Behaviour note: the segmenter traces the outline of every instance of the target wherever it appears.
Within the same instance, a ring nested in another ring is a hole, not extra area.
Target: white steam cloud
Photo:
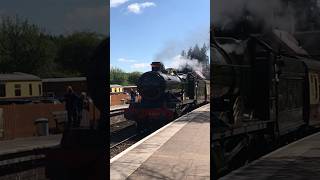
[[[203,76],[203,67],[202,63],[201,63],[196,59],[189,59],[180,55],[176,55],[178,56],[173,57],[170,62],[172,63],[169,63],[168,61],[168,67],[174,68],[180,70],[181,70],[186,67],[190,68],[194,71]]]

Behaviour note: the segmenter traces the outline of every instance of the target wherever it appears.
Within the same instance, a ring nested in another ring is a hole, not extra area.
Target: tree
[[[94,51],[101,41],[101,38],[99,34],[88,32],[77,32],[65,37],[60,37],[55,40],[59,45],[59,50],[58,55],[56,61],[59,66],[61,71],[67,70],[67,73],[76,74],[83,76],[87,75],[87,67],[91,57],[92,57]]]
[[[124,85],[126,83],[127,79],[127,74],[122,70],[118,68],[111,68],[110,71],[110,83],[113,84],[117,84]]]
[[[183,57],[186,57],[186,52],[183,50],[181,53],[182,58]]]
[[[48,72],[48,68],[53,61],[55,56],[56,50],[56,46],[45,36],[43,30],[42,32],[38,26],[29,23],[27,20],[22,20],[18,16],[14,17],[2,17],[0,27],[0,71],[3,73],[9,73],[17,71],[36,74],[37,75],[41,75],[45,72]]]
[[[204,66],[208,66],[209,64],[209,58],[207,54],[207,53],[209,49],[206,44],[203,44],[202,48],[200,50],[200,58],[202,62],[202,63]]]
[[[139,72],[130,72],[132,73],[128,73],[128,83],[131,85],[135,85],[136,84],[138,79],[141,75],[141,73]]]
[[[193,52],[193,49],[190,47],[187,54],[187,58],[192,59],[192,58],[193,54],[192,56]]]
[[[203,44],[202,48],[199,48],[198,44],[197,44],[193,47],[194,48],[190,47],[186,56],[182,56],[185,55],[185,51],[184,50],[181,52],[181,56],[190,60],[191,61],[198,61],[202,66],[202,72],[208,79],[210,75],[209,60],[209,58],[207,54],[207,53],[209,49],[206,44]],[[193,63],[187,63],[184,67],[180,68],[183,69],[180,71],[184,72],[188,72],[194,68],[189,65]]]
[[[198,44],[196,44],[193,49],[191,57],[191,59],[196,59],[200,62],[202,62],[201,56],[201,52],[199,47]]]

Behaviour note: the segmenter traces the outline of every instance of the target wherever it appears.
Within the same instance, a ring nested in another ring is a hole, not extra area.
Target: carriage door
[[[304,96],[304,92],[303,88],[305,76],[304,78],[304,67],[302,63],[298,62],[289,59],[284,61],[284,65],[282,69],[281,75],[279,76],[278,95],[278,121],[280,132],[280,134],[285,134],[298,128],[304,124],[303,112]]]

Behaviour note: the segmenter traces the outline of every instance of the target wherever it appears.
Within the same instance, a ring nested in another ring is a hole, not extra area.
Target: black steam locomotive
[[[268,149],[270,144],[277,142],[285,137],[292,137],[292,133],[302,132],[320,125],[320,116],[319,112],[320,108],[320,61],[310,58],[309,54],[299,46],[297,42],[292,36],[285,32],[278,30],[273,30],[272,32],[264,34],[252,35],[247,39],[239,41],[230,37],[215,37],[211,43],[212,64],[211,68],[213,82],[211,102],[212,107],[213,129],[214,165],[218,171],[233,164],[237,164],[242,157],[251,158],[255,152],[252,147],[255,144],[261,146],[269,144],[263,148]],[[222,132],[232,132],[232,136],[226,138],[227,134]],[[224,134],[225,138],[217,137],[220,134]],[[263,142],[274,142],[272,143],[261,143]]]
[[[134,103],[130,104],[129,108],[125,111],[124,118],[136,121],[139,129],[144,129],[157,124],[161,124],[170,121],[179,116],[188,109],[208,101],[209,97],[209,90],[210,84],[201,74],[193,71],[186,73],[178,73],[173,69],[165,69],[163,64],[160,62],[154,62],[150,65],[152,66],[152,71],[146,72],[138,79],[137,88],[141,96],[141,102]]]

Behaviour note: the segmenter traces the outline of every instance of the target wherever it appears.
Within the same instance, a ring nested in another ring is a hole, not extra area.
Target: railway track
[[[112,117],[122,115],[124,114],[125,109],[128,109],[126,108],[122,108],[120,109],[110,110],[110,112],[109,116]]]
[[[142,132],[137,132],[136,125],[135,127],[135,122],[126,120],[127,121],[121,121],[117,123],[110,125],[110,158],[114,157],[115,156],[123,151],[135,143],[152,133],[158,129],[165,125],[166,124],[163,124],[154,128],[148,129]],[[120,109],[118,110],[110,111],[110,117],[112,117],[123,114],[123,113],[125,109]],[[187,108],[178,118],[182,116],[203,105],[207,104],[208,103],[204,103],[195,107],[191,108]]]
[[[0,179],[5,176],[12,176],[17,175],[15,176],[23,177],[23,175],[18,173],[26,172],[32,169],[32,173],[30,173],[30,177],[34,175],[35,175],[36,171],[40,168],[44,168],[45,166],[45,159],[46,153],[52,148],[39,148],[41,149],[27,150],[29,151],[16,152],[0,155]],[[42,176],[44,174],[42,174],[38,172],[38,176]]]
[[[110,145],[110,149],[113,149],[117,147],[117,146],[121,146],[120,145],[129,141],[138,136],[136,135],[138,134],[133,134],[135,135],[132,135],[129,137],[119,142],[115,143],[111,143]]]

